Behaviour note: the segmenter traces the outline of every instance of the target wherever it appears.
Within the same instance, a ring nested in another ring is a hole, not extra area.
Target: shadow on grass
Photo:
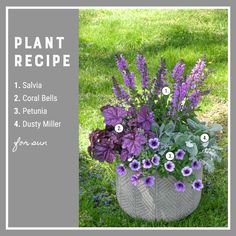
[[[141,45],[138,51],[128,49],[122,52],[114,50],[115,51],[111,52],[106,48],[99,44],[92,42],[85,41],[84,39],[80,39],[81,54],[80,56],[83,63],[79,64],[81,69],[86,69],[86,60],[89,60],[89,63],[94,62],[94,67],[106,67],[110,69],[116,69],[115,59],[114,58],[115,54],[123,53],[127,58],[131,58],[138,52],[150,55],[162,54],[169,49],[173,50],[173,55],[175,58],[174,50],[178,49],[180,50],[188,47],[189,50],[199,51],[202,55],[212,50],[214,51],[216,46],[222,47],[227,46],[227,33],[219,34],[212,32],[191,32],[187,30],[183,27],[177,26],[172,26],[170,30],[165,32],[166,37],[164,41],[159,41],[157,38],[155,42]],[[220,54],[217,54],[214,59],[214,63],[227,63],[227,48],[223,48]],[[187,63],[194,64],[197,58],[193,58]],[[208,56],[210,57],[214,57],[214,53]]]

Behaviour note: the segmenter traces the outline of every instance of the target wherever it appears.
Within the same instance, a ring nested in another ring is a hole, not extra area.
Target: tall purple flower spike
[[[180,86],[183,82],[183,73],[185,68],[185,64],[181,61],[182,62],[177,63],[174,68],[172,72],[172,77],[174,80],[174,93],[172,97],[170,109],[171,116],[174,117],[177,111],[178,111],[181,109],[181,105],[180,101],[182,100],[183,94],[185,97],[185,91],[182,89],[180,89]]]
[[[129,100],[129,96],[128,94],[121,85],[118,84],[114,76],[112,77],[113,87],[113,91],[116,96],[118,100]]]
[[[159,95],[164,87],[168,85],[167,80],[167,72],[165,60],[162,57],[160,63],[158,70],[156,79],[155,77],[154,80],[154,91],[152,92],[156,93],[157,97]]]
[[[127,63],[125,57],[121,54],[122,55],[117,55],[116,58],[117,66],[119,70],[122,74],[124,82],[124,83],[127,87],[131,89],[135,89],[136,85],[135,84],[135,78],[134,73],[131,72],[131,74],[127,68]]]
[[[145,57],[142,56],[144,55],[138,54],[136,58],[138,70],[140,72],[141,78],[142,89],[144,89],[148,88],[149,84],[149,77],[147,65]]]

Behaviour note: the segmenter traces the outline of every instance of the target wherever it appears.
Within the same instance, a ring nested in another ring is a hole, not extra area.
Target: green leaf
[[[223,127],[219,124],[214,124],[210,127],[209,131],[212,132],[218,132],[223,130]]]
[[[170,121],[165,127],[165,133],[169,136],[173,133],[175,129],[175,125],[174,125],[173,121]]]
[[[175,143],[179,146],[181,147],[185,146],[185,142],[188,141],[189,141],[189,135],[185,134],[178,133],[174,138]]]
[[[159,127],[157,123],[155,122],[153,122],[151,126],[151,131],[157,134],[158,133],[158,129]]]
[[[165,126],[165,124],[163,122],[162,125],[160,127],[160,132],[159,137],[162,136]]]
[[[198,149],[196,143],[191,143],[194,145],[191,147],[187,147],[186,145],[186,150],[188,151],[191,156],[196,156],[198,153]]]

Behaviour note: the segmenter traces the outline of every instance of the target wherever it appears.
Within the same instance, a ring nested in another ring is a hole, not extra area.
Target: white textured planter
[[[158,220],[172,221],[181,219],[191,214],[197,207],[200,201],[201,197],[201,191],[193,190],[190,183],[185,182],[186,186],[186,190],[183,192],[176,192],[174,184],[176,182],[175,178],[171,176],[167,178],[161,178],[157,176],[155,180],[155,184],[151,187],[144,186],[142,179],[137,186],[133,186],[130,182],[130,178],[134,173],[127,169],[127,174],[123,176],[117,175],[116,184],[116,192],[118,201],[121,208],[128,214],[132,217],[137,218],[141,218],[147,220]],[[196,174],[198,178],[202,178],[202,170],[198,170]]]

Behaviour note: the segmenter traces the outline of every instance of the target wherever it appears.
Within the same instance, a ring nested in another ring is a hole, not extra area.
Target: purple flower
[[[184,192],[186,188],[185,184],[183,182],[179,181],[178,180],[175,184],[175,187],[176,191],[180,192]]]
[[[204,186],[201,179],[196,179],[198,180],[195,180],[192,184],[193,189],[199,191],[204,187]]]
[[[182,80],[183,78],[183,74],[185,67],[185,63],[184,65],[183,61],[180,61],[180,62],[176,64],[172,72],[172,78],[174,79],[175,83],[179,84]]]
[[[201,94],[200,90],[197,90],[193,92],[188,98],[190,102],[190,104],[188,109],[194,109],[198,104],[201,98]]]
[[[117,86],[113,86],[113,91],[116,96],[118,100],[127,100],[129,99],[129,95],[128,94],[120,85],[115,85]]]
[[[120,72],[122,72],[126,69],[127,65],[127,63],[125,57],[121,54],[119,55],[117,55],[116,58],[117,65]]]
[[[175,164],[171,161],[167,161],[164,165],[165,169],[169,172],[173,172],[175,168]]]
[[[126,174],[126,169],[124,165],[123,164],[119,164],[121,165],[117,166],[116,170],[118,174],[122,176]]]
[[[134,89],[135,87],[135,78],[134,73],[130,73],[128,69],[127,68],[127,64],[126,60],[122,54],[121,55],[117,55],[116,58],[117,65],[119,70],[122,74],[124,80],[124,84],[129,88]]]
[[[146,59],[140,54],[138,54],[136,60],[137,60],[137,64],[139,72],[140,72],[141,78],[142,89],[144,89],[148,87],[149,85],[149,78],[147,66]]]
[[[129,100],[129,96],[128,94],[121,85],[118,84],[114,76],[112,77],[113,85],[113,91],[116,96],[118,100]]]
[[[125,135],[124,135],[122,140],[123,140],[122,148],[128,150],[130,154],[137,156],[139,155],[142,149],[142,145],[146,143],[146,139],[143,135],[136,132],[131,132],[133,133],[129,133]]]
[[[198,161],[196,160],[192,162],[192,169],[197,170],[201,169],[202,166],[201,161]]]
[[[192,174],[192,168],[191,168],[188,166],[184,167],[181,171],[183,176],[188,176]]]
[[[154,113],[152,112],[149,113],[148,108],[147,106],[142,106],[140,109],[140,110],[138,114],[137,120],[138,122],[145,131],[149,131],[151,127],[152,122],[154,122]]]
[[[181,105],[180,107],[180,103],[179,105],[181,98],[180,100],[181,95],[180,86],[182,84],[183,80],[183,74],[185,66],[182,61],[178,63],[177,63],[174,68],[172,72],[172,77],[174,80],[174,93],[172,97],[170,109],[170,113],[173,118],[178,110],[179,112]]]
[[[125,70],[123,73],[124,84],[128,87],[128,88],[135,89],[136,85],[135,87],[135,76],[133,72],[130,73],[128,70]]]
[[[156,153],[152,158],[151,160],[154,165],[158,166],[160,163],[160,158]]]
[[[199,83],[201,86],[201,81],[204,77],[203,71],[205,67],[205,61],[201,59],[199,59],[196,64],[192,70],[190,75],[187,80],[190,84],[191,82],[191,88],[195,90],[198,85]]]
[[[175,154],[177,160],[183,160],[183,159],[185,155],[185,151],[181,149],[180,149],[176,151]]]
[[[168,85],[167,81],[166,83],[167,77],[167,71],[166,67],[165,60],[161,58],[160,64],[158,70],[157,76],[158,77],[154,78],[154,91],[155,91],[157,96],[159,95],[164,87]]]
[[[152,166],[152,164],[150,160],[149,159],[145,159],[141,162],[143,163],[143,168],[148,169],[150,169]]]
[[[137,171],[141,168],[141,165],[139,161],[135,160],[133,160],[129,165],[129,167],[132,169],[130,170]]]
[[[137,186],[139,182],[139,178],[138,175],[133,175],[132,177],[131,175],[130,181],[132,185]]]
[[[149,139],[149,146],[153,149],[157,149],[159,147],[160,143],[158,138],[151,138],[153,139]]]
[[[127,114],[126,110],[120,107],[119,107],[106,106],[101,109],[104,117],[105,119],[105,124],[108,125],[114,126],[118,124],[122,123],[123,119],[127,116]]]
[[[153,176],[149,176],[145,178],[144,183],[145,186],[152,186],[153,185],[155,181],[155,177]]]

